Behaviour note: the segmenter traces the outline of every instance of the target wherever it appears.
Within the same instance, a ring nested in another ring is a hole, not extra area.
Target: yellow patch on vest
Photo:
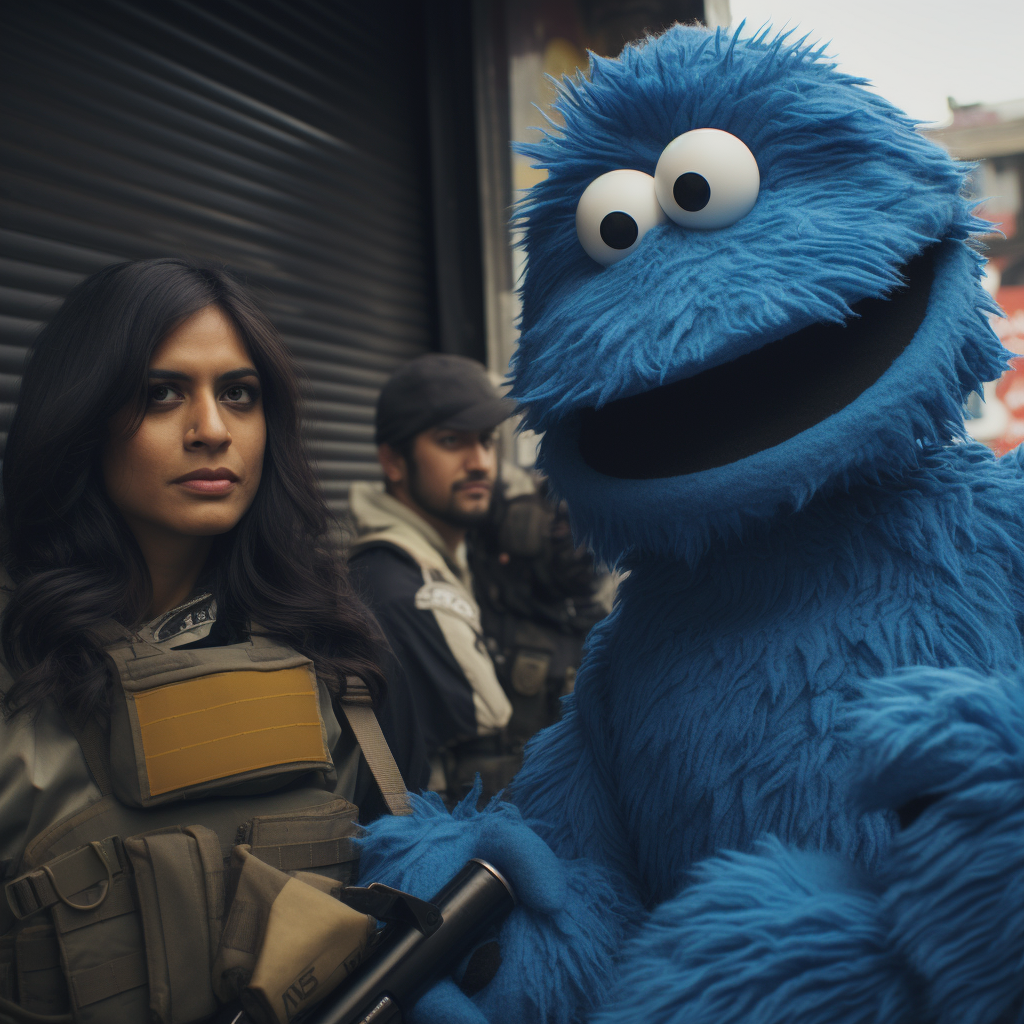
[[[317,693],[309,668],[299,667],[270,671],[230,671],[203,676],[132,694],[137,712],[151,795],[155,796],[169,791],[272,766],[329,759],[322,736]]]

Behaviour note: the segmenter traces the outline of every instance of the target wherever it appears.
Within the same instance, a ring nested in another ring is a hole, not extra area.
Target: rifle
[[[393,921],[383,930],[371,954],[323,1001],[293,1018],[294,1024],[401,1024],[403,1015],[431,983],[450,974],[482,930],[501,921],[516,904],[512,887],[494,867],[483,860],[473,859],[427,903],[377,883],[365,889],[346,889],[344,901],[358,910],[380,909],[382,897],[387,901],[387,916]],[[233,1018],[230,1024],[254,1024],[244,1009]]]

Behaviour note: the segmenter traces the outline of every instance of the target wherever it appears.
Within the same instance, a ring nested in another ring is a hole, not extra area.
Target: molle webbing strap
[[[396,816],[412,814],[412,809],[403,779],[374,713],[370,694],[363,680],[354,676],[348,676],[345,695],[341,699],[341,707],[356,738],[372,775],[390,812]]]
[[[74,972],[71,978],[71,985],[74,991],[76,1002],[79,1007],[85,1007],[120,994],[146,985],[148,980],[146,954],[140,950],[93,967]]]
[[[249,844],[253,853],[263,861],[283,871],[307,870],[354,861],[358,856],[351,842],[358,830],[352,821],[340,818],[336,815],[319,820],[310,816],[287,822],[278,831],[267,827],[261,828],[258,835],[254,835]],[[273,836],[275,830],[279,835]]]
[[[96,884],[103,882],[111,885],[113,878],[123,872],[124,866],[117,837],[111,837],[56,858],[44,867],[27,873],[5,885],[8,904],[17,918],[22,919],[61,902],[67,902],[71,897]],[[109,892],[103,895],[104,903]]]

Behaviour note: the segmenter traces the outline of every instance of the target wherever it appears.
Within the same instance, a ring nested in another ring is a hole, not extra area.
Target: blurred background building
[[[981,0],[975,19],[940,36],[946,17],[937,6],[892,9],[892,32],[865,31],[883,0],[869,0],[863,15],[836,1],[731,0],[396,0],[384,5],[342,0],[36,0],[6,7],[0,60],[0,447],[16,402],[21,369],[30,339],[77,280],[116,259],[178,254],[224,263],[259,293],[306,375],[305,427],[331,507],[342,513],[351,481],[379,477],[372,441],[373,406],[381,383],[403,360],[437,349],[476,357],[503,376],[515,344],[516,294],[522,258],[508,227],[513,202],[540,174],[509,143],[533,138],[556,93],[551,79],[586,68],[588,50],[615,56],[624,43],[679,21],[725,27],[745,17],[752,30],[767,19],[814,29],[850,60],[849,71],[882,74],[895,66],[884,47],[897,46],[906,83],[919,82],[938,69],[964,70],[950,53],[986,50],[969,33],[999,40],[1013,0]],[[1010,317],[995,327],[1024,362],[1024,234],[1021,210],[1024,168],[1024,101],[952,106],[952,122],[928,133],[957,157],[980,161],[972,185],[992,226],[989,283]],[[970,429],[999,451],[1024,439],[1024,367],[989,386]],[[532,464],[536,440],[506,427],[506,455],[524,467]]]
[[[509,143],[542,119],[532,104],[547,105],[552,89],[543,76],[586,67],[586,48],[613,55],[628,41],[678,21],[722,20],[723,1],[681,0],[399,0],[379,6],[352,0],[35,0],[5,7],[0,63],[0,445],[14,411],[27,345],[75,282],[109,263],[128,258],[181,255],[225,264],[257,291],[305,373],[305,428],[331,508],[343,512],[350,481],[380,476],[372,440],[373,407],[382,382],[402,362],[432,349],[477,357],[503,375],[514,343],[513,260],[507,226],[514,191],[534,173],[510,156]]]
[[[1005,318],[993,318],[993,326],[1006,347],[1018,355],[1000,380],[985,385],[984,401],[973,400],[969,408],[974,417],[967,422],[971,434],[1001,455],[1024,441],[1024,214],[1021,209],[1024,192],[1024,99],[996,104],[976,104],[960,106],[951,98],[952,121],[948,126],[924,132],[956,157],[977,162],[970,184],[973,195],[983,201],[976,213],[993,224],[993,232],[982,239],[988,259],[986,285],[1006,314]],[[1024,73],[1022,69],[1022,94],[1024,90]]]

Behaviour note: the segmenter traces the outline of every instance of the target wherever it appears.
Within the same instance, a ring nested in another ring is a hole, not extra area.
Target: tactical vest
[[[332,703],[307,657],[260,635],[228,647],[166,651],[135,636],[124,635],[107,648],[121,680],[112,705],[109,739],[95,721],[75,733],[103,798],[51,825],[27,844],[20,876],[6,885],[6,906],[0,909],[0,932],[13,958],[17,1004],[26,1020],[73,1021],[77,1024],[189,1024],[207,1019],[249,985],[268,926],[268,906],[291,879],[300,879],[297,907],[315,906],[329,914],[354,913],[328,897],[355,880],[358,868],[358,807],[323,787],[333,769],[324,722]],[[376,721],[365,684],[351,677],[341,706],[389,809],[398,815],[411,812],[404,784]],[[373,920],[357,914],[353,951],[372,934]],[[20,1019],[8,1000],[0,999],[0,1013]],[[297,988],[293,1006],[300,1010],[304,996]]]

